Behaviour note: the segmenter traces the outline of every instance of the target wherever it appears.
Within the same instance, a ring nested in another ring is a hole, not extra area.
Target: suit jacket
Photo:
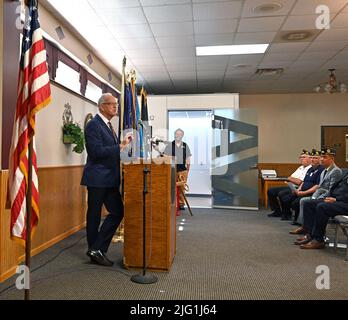
[[[325,168],[321,174],[319,187],[318,188],[312,196],[312,199],[323,199],[328,196],[330,190],[336,182],[340,181],[342,176],[342,169],[338,168],[335,164],[329,168],[324,178]]]
[[[91,187],[116,187],[118,188],[120,184],[120,150],[118,138],[115,138],[112,132],[98,114],[87,124],[85,131],[85,135],[87,154],[87,162],[84,169],[81,184]]]
[[[329,195],[327,196],[333,197],[339,202],[344,202],[346,205],[347,207],[348,203],[348,171],[346,171],[343,176],[341,180],[335,183],[330,191]]]

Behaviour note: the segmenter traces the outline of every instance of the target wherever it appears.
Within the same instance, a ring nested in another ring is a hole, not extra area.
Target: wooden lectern
[[[175,207],[176,191],[176,175],[174,162],[171,157],[160,157],[152,160],[152,163],[127,164],[123,164],[124,191],[124,264],[126,268],[143,268],[143,201],[144,167],[147,166],[151,171],[148,175],[147,179],[146,210],[146,252],[147,268],[151,270],[158,270],[169,271],[176,252],[176,211]]]

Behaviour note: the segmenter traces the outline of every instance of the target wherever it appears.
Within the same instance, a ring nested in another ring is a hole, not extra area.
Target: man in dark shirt
[[[320,177],[321,173],[324,169],[324,167],[320,165],[320,152],[314,149],[310,152],[311,164],[311,168],[307,172],[304,179],[299,188],[293,191],[292,193],[279,196],[281,204],[282,210],[282,216],[288,217],[292,215],[290,209],[291,207],[294,211],[294,217],[293,224],[295,224],[298,217],[300,208],[299,204],[302,197],[307,197],[312,195],[316,190],[320,182]]]
[[[185,185],[187,182],[188,175],[190,168],[190,159],[192,155],[189,147],[186,143],[182,141],[184,135],[184,131],[180,128],[175,131],[174,136],[175,134],[175,140],[171,143],[167,145],[164,151],[164,154],[175,157],[176,161],[177,181],[183,182]],[[180,194],[180,210],[184,210],[185,203],[184,198],[182,194]],[[182,187],[184,193],[186,188]]]

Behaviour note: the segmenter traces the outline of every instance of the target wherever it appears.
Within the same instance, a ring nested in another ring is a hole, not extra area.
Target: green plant
[[[78,123],[67,123],[63,125],[63,142],[67,144],[72,143],[76,145],[73,149],[74,152],[78,153],[82,153],[84,149],[85,143],[84,135],[82,130]]]

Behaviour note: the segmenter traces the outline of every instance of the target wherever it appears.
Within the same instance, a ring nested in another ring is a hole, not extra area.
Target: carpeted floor
[[[79,232],[42,253],[32,258],[31,299],[85,299],[142,300],[194,300],[285,299],[348,299],[348,262],[344,260],[345,249],[340,249],[335,253],[331,247],[321,250],[302,250],[292,244],[296,236],[289,235],[288,231],[293,228],[288,221],[281,221],[277,218],[268,218],[266,210],[257,212],[202,209],[194,209],[194,216],[190,217],[185,211],[178,219],[178,223],[185,219],[182,231],[177,232],[177,253],[169,273],[156,273],[159,282],[149,285],[136,284],[130,281],[130,277],[138,272],[126,270],[122,266],[122,244],[112,244],[108,254],[109,258],[116,261],[116,265],[110,268],[90,264],[85,254],[86,250],[85,230]],[[23,292],[14,288],[15,276],[0,285],[0,300],[13,299],[23,299]],[[320,265],[327,265],[330,271],[330,290],[320,290],[316,289],[316,268]]]

